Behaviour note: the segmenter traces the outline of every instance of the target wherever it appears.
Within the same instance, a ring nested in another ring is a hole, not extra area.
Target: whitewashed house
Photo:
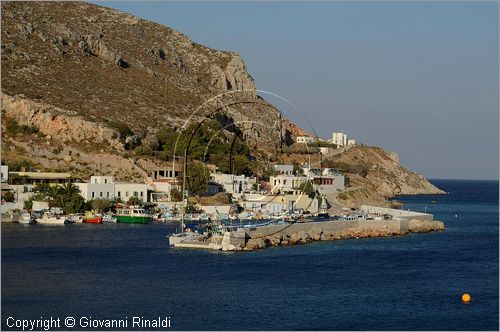
[[[279,174],[292,175],[294,172],[294,167],[293,165],[289,165],[277,164],[278,165],[273,165],[274,170]]]
[[[148,202],[148,190],[152,189],[149,185],[137,183],[120,183],[114,182],[114,178],[111,176],[91,176],[90,182],[80,183],[74,183],[80,190],[81,194],[86,201],[96,199],[103,199],[112,200],[119,197],[123,202],[127,202],[130,197],[134,196],[139,198],[144,202]]]
[[[233,194],[240,194],[244,192],[252,189],[252,187],[256,182],[256,178],[250,178],[244,175],[237,175],[222,173],[211,173],[211,178],[216,182],[222,185],[225,191],[225,192]]]
[[[316,142],[316,139],[314,137],[308,136],[297,136],[296,139],[296,143],[308,144],[312,144]]]
[[[307,177],[303,176],[298,176],[282,174],[278,174],[280,175],[272,176],[270,178],[271,192],[274,193],[279,193],[277,192],[296,194],[300,193],[300,186],[307,181]]]

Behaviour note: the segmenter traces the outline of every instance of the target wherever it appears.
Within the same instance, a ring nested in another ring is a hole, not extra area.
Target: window
[[[119,190],[117,193],[118,197],[121,197],[121,192]]]
[[[134,191],[133,194],[133,196],[137,197],[138,196],[138,192],[136,191]]]
[[[96,197],[95,196],[95,192],[92,192],[92,198]]]
[[[129,193],[127,190],[125,193],[125,197],[129,197]]]
[[[108,183],[106,178],[105,180],[104,178],[104,182],[105,184]]]
[[[110,196],[110,193],[108,191],[107,193],[107,197],[109,200]]]
[[[103,192],[100,192],[100,197],[103,197]]]
[[[143,192],[141,190],[140,195],[142,198],[143,196]]]

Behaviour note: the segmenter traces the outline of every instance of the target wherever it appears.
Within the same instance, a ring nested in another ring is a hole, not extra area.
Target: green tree
[[[131,196],[128,200],[127,203],[129,205],[134,205],[141,206],[143,203],[141,199],[139,197],[135,196]]]
[[[112,204],[113,206],[117,204],[122,204],[123,202],[123,200],[119,197],[114,197],[113,202],[112,200]]]
[[[8,163],[7,164],[9,168],[9,171],[20,171],[24,168],[27,171],[31,170],[33,168],[33,164],[30,162],[26,160],[21,160],[23,161],[16,161]]]
[[[54,206],[62,207],[64,198],[65,198],[60,186],[49,186],[48,187],[45,192],[46,198],[50,199],[49,200],[49,205]]]
[[[106,211],[111,208],[112,202],[108,200],[99,198],[92,200],[92,208],[96,210],[101,212]]]
[[[176,202],[180,202],[182,198],[181,192],[176,188],[172,188],[170,191],[170,197],[171,201]]]
[[[7,191],[4,193],[2,193],[2,199],[6,202],[14,202],[15,198],[15,197],[12,191]]]
[[[192,196],[193,195],[198,196],[207,191],[208,187],[208,181],[210,178],[210,172],[206,166],[201,162],[192,160],[188,163],[187,172],[186,188]]]
[[[30,198],[26,200],[25,200],[23,204],[23,208],[27,210],[28,210],[32,209],[33,205],[33,200],[34,199]]]
[[[185,209],[185,213],[198,213],[202,211],[196,207],[196,206],[192,204],[188,204]]]
[[[309,196],[313,195],[315,191],[313,185],[311,181],[307,181],[300,184],[299,188],[301,191]]]
[[[62,204],[62,208],[64,212],[64,213],[69,214],[77,213],[82,211],[85,207],[85,202],[84,198],[80,195],[78,194],[79,195],[74,195],[63,200]]]

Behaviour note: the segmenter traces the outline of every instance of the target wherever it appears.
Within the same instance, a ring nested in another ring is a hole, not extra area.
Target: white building
[[[320,148],[320,153],[325,156],[328,156],[332,154],[333,150],[331,147],[320,147],[319,150]]]
[[[308,211],[312,213],[318,212],[318,200],[315,198],[310,198],[304,194],[271,195],[251,194],[245,194],[245,199],[241,204],[246,211],[261,212],[267,212],[271,214],[279,214],[285,211],[292,211],[300,209],[304,211]]]
[[[99,198],[104,199],[113,200],[115,196],[114,191],[114,181],[112,176],[91,176],[90,183],[74,183],[80,190],[81,195],[83,196],[86,201]]]
[[[316,142],[315,138],[310,136],[297,136],[296,138],[296,142],[299,143],[308,144],[312,144]]]
[[[344,146],[355,145],[356,143],[355,139],[349,139],[346,134],[345,134],[341,132],[333,132],[332,137],[332,141],[330,141],[338,146]]]
[[[152,182],[153,188],[156,192],[151,193],[151,200],[155,202],[164,202],[172,200],[171,194],[171,190],[175,188],[181,193],[181,184],[179,180],[175,179],[161,178],[163,179],[158,179]]]
[[[123,202],[127,202],[130,197],[134,196],[140,198],[143,203],[149,201],[148,196],[148,190],[152,190],[147,184],[131,183],[115,183],[114,192],[115,197],[120,198]]]
[[[338,146],[343,146],[347,145],[347,135],[341,132],[333,132],[332,137],[332,143],[336,144]]]
[[[153,180],[162,179],[171,179],[176,178],[180,175],[182,168],[182,164],[180,163],[174,163],[176,164],[172,164],[172,166],[166,168],[158,169],[155,170],[151,172],[151,177]]]
[[[313,182],[318,191],[322,194],[330,193],[335,192],[339,190],[345,190],[346,184],[346,177],[342,173],[335,169],[331,168],[326,168],[322,169],[316,168],[312,168],[308,165],[304,165],[303,168],[304,175],[311,181]]]
[[[17,202],[16,208],[22,209],[25,201],[32,197],[37,184],[47,184],[51,186],[61,186],[67,183],[72,183],[77,180],[68,173],[44,172],[28,172],[21,171],[17,172],[9,172],[11,185],[10,186],[14,192]]]
[[[274,193],[280,192],[283,193],[287,193],[300,194],[300,186],[307,181],[307,177],[303,176],[298,176],[282,174],[278,174],[280,175],[270,177],[271,192]]]
[[[279,174],[293,175],[294,166],[292,165],[282,165],[278,164],[273,166],[275,171]]]
[[[130,197],[134,196],[139,198],[144,202],[148,202],[148,190],[152,190],[147,184],[133,183],[118,183],[114,182],[114,178],[111,176],[91,176],[90,182],[82,183],[74,183],[80,190],[81,194],[86,201],[98,198],[112,200],[119,197],[123,202],[127,202]]]
[[[222,185],[227,193],[235,194],[239,194],[243,192],[251,190],[253,185],[256,183],[256,179],[247,177],[244,175],[237,175],[221,173],[211,173],[211,178],[216,182]]]
[[[8,182],[8,166],[6,165],[1,165],[0,168],[1,178],[1,182]]]

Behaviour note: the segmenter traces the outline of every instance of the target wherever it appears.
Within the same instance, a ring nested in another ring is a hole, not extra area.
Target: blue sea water
[[[7,330],[6,318],[30,319],[73,316],[78,320],[83,316],[95,319],[122,319],[140,315],[148,319],[170,316],[172,330],[498,330],[499,324],[499,250],[498,181],[436,181],[435,185],[447,191],[449,195],[399,197],[405,208],[432,213],[446,224],[446,231],[399,237],[333,241],[266,249],[260,251],[233,253],[170,249],[165,236],[176,226],[160,224],[138,225],[113,224],[103,225],[72,225],[57,227],[18,225],[2,225],[1,308],[2,329]],[[459,300],[463,292],[471,293],[472,302],[466,305]]]

